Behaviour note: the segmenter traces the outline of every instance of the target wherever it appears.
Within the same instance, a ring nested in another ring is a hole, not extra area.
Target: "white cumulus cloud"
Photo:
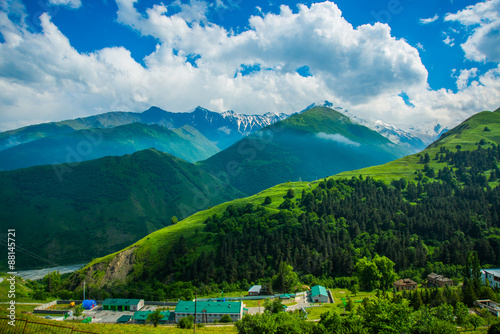
[[[452,38],[448,35],[445,34],[446,38],[442,41],[446,44],[452,47],[455,45],[454,40],[454,38]]]
[[[437,13],[435,16],[430,18],[420,19],[420,23],[423,24],[429,24],[438,20],[439,17]]]
[[[461,70],[459,75],[457,78],[457,86],[459,90],[463,90],[464,89],[468,86],[469,80],[477,76],[477,72],[478,70],[477,68],[473,68],[469,70],[465,69]]]
[[[487,61],[500,62],[500,0],[489,0],[491,1],[480,2],[456,13],[446,15],[445,21],[454,21],[459,23],[466,27],[473,27],[473,32],[461,46],[464,51],[467,58],[476,61]]]

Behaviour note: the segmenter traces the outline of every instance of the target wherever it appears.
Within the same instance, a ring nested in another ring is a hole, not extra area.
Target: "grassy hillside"
[[[272,203],[265,208],[273,213],[279,213],[279,206],[283,201],[283,197],[289,189],[293,189],[296,193],[300,193],[304,190],[315,187],[314,183],[302,182],[288,182],[271,188],[249,197],[233,200],[196,213],[174,225],[168,226],[152,233],[118,252],[94,260],[73,275],[67,282],[70,288],[74,289],[79,286],[84,278],[97,288],[101,288],[111,282],[119,284],[127,284],[136,277],[141,275],[144,270],[151,272],[161,271],[161,267],[165,265],[164,258],[173,248],[181,237],[187,242],[186,246],[198,255],[203,251],[214,251],[216,247],[212,234],[205,231],[205,220],[213,215],[222,214],[231,205],[243,205],[250,204],[259,205],[263,204],[266,197],[271,197]],[[121,274],[115,275],[121,263],[129,261],[133,265],[123,269]],[[147,260],[149,265],[145,266],[139,262]]]
[[[227,174],[233,186],[246,194],[253,194],[279,183],[302,180],[312,181],[347,170],[384,163],[403,156],[409,152],[405,149],[397,146],[378,133],[358,124],[352,123],[350,119],[329,108],[323,107],[316,107],[265,128],[236,143],[227,149],[202,162],[201,166],[212,173],[223,173]]]
[[[420,159],[425,158],[425,154],[429,154],[430,160],[427,164],[430,168],[438,169],[443,168],[443,163],[436,159],[436,154],[440,154],[442,148],[455,152],[459,150],[475,150],[480,146],[486,150],[493,143],[497,145],[500,144],[500,111],[493,112],[484,111],[474,115],[456,127],[442,135],[440,138],[420,153],[410,155],[382,165],[344,172],[335,175],[336,178],[345,178],[356,177],[360,175],[371,177],[389,182],[394,179],[405,178],[409,180],[415,180],[417,171],[422,171],[425,165]]]
[[[30,252],[44,259],[46,263],[29,256],[20,256],[16,259],[18,268],[59,264],[70,264],[79,263],[119,250],[151,232],[170,224],[172,216],[182,218],[213,205],[239,197],[241,194],[230,186],[194,165],[165,153],[150,149],[121,157],[108,157],[81,163],[49,166],[41,166],[0,173],[0,228],[16,228],[17,243]]]
[[[100,158],[106,156],[119,156],[150,148],[154,148],[160,151],[168,153],[190,162],[194,162],[205,159],[221,150],[195,129],[189,126],[173,130],[157,125],[149,125],[138,123],[129,124],[105,129],[95,129],[82,130],[46,137],[0,151],[0,170],[10,170],[40,165],[69,162],[73,163]]]

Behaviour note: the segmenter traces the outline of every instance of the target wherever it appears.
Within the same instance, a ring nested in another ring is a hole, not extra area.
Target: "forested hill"
[[[196,214],[173,226],[165,228],[152,234],[121,252],[96,261],[73,275],[67,284],[74,288],[84,279],[104,296],[126,293],[124,287],[146,289],[153,287],[171,299],[179,297],[181,282],[204,286],[214,283],[229,284],[244,281],[264,282],[274,275],[281,261],[291,264],[305,282],[311,282],[316,277],[329,278],[351,275],[357,261],[366,256],[382,255],[394,260],[396,271],[404,271],[410,278],[421,273],[418,269],[442,263],[441,271],[453,278],[460,275],[456,268],[463,265],[468,251],[477,250],[481,264],[500,265],[500,197],[498,161],[500,157],[500,146],[494,142],[485,140],[472,150],[450,149],[444,146],[436,147],[439,153],[432,157],[423,153],[416,163],[419,170],[408,178],[393,178],[392,182],[377,181],[366,175],[343,179],[330,179],[311,183],[303,182],[282,184],[245,199],[230,202]],[[118,277],[113,274],[117,264],[128,260],[127,274]],[[487,126],[493,134],[496,125],[492,124]],[[435,167],[428,166],[431,160]],[[135,296],[131,289],[128,295]]]
[[[170,224],[173,216],[182,219],[199,210],[242,196],[237,190],[192,164],[165,153],[150,149],[119,157],[109,157],[73,164],[39,166],[0,173],[0,200],[3,208],[0,212],[0,226],[5,230],[14,223],[18,236],[17,241],[29,255],[18,257],[17,268],[80,263],[121,249],[154,231]]]
[[[343,171],[386,163],[410,153],[408,149],[397,145],[373,130],[351,121],[349,118],[330,108],[324,107],[315,107],[264,128],[202,162],[201,166],[213,174],[226,173],[232,185],[244,193],[250,195],[284,182],[304,180],[311,181],[323,178]]]

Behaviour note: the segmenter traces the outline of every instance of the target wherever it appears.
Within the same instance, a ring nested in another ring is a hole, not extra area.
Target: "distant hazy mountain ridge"
[[[281,114],[267,113],[263,115],[243,115],[230,111],[219,113],[198,107],[192,112],[188,113],[166,111],[157,107],[153,107],[141,113],[116,111],[77,119],[33,125],[0,133],[0,150],[53,135],[69,133],[78,130],[97,128],[110,128],[133,123],[156,124],[170,129],[174,129],[189,125],[196,129],[210,140],[218,144],[219,148],[223,149],[238,140],[252,132],[278,121],[285,119],[289,115]]]
[[[205,159],[255,131],[286,118],[286,114],[243,115],[230,111],[218,113],[199,107],[190,113],[172,113],[156,107],[152,107],[142,113],[124,112],[113,112],[65,121],[35,125],[0,133],[0,170],[8,170],[46,164],[77,162],[100,158],[106,156],[116,156],[133,153],[148,148],[154,148],[192,162]],[[88,135],[99,140],[89,142]]]

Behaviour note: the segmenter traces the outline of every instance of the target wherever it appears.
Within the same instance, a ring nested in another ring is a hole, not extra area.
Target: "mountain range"
[[[197,213],[176,224],[157,231],[116,253],[93,261],[72,276],[66,283],[68,288],[75,289],[84,281],[102,291],[110,291],[118,287],[137,286],[134,282],[162,282],[166,284],[193,279],[199,282],[227,279],[231,282],[240,277],[264,278],[270,267],[281,261],[294,261],[294,266],[304,268],[318,276],[325,273],[339,272],[346,276],[353,268],[353,257],[364,247],[376,249],[377,253],[388,254],[402,268],[408,267],[408,260],[424,264],[429,253],[423,241],[433,246],[435,261],[462,261],[463,257],[456,245],[460,245],[460,235],[470,233],[473,239],[467,242],[484,247],[498,247],[498,235],[480,240],[482,233],[469,217],[453,216],[454,210],[461,210],[479,219],[484,214],[491,215],[492,224],[498,224],[498,177],[493,177],[499,170],[496,156],[500,155],[500,110],[493,112],[485,111],[473,116],[445,134],[423,151],[382,165],[339,174],[330,179],[311,182],[288,182],[272,187],[252,196],[231,201]],[[305,117],[291,118],[290,128],[305,130],[300,121],[322,110],[314,107]],[[490,205],[463,206],[466,201],[489,201]],[[401,208],[393,212],[381,212],[389,205]],[[435,238],[445,233],[453,240],[439,241]],[[317,123],[307,125],[311,130],[324,123],[320,118]],[[497,257],[481,253],[480,257],[494,261]],[[251,240],[241,248],[236,241]],[[456,199],[448,194],[453,188],[456,192]],[[343,117],[335,114],[346,125],[350,124]],[[442,229],[444,223],[449,224],[446,231]],[[276,243],[289,246],[280,249]],[[330,212],[343,212],[341,217]],[[122,269],[119,275],[115,274],[118,268]],[[429,220],[426,215],[436,217]],[[242,259],[238,254],[245,254]]]
[[[311,181],[344,171],[383,163],[403,156],[409,152],[406,148],[398,146],[376,132],[353,122],[347,117],[328,107],[315,107],[263,128],[205,160],[193,164],[169,154],[160,152],[159,149],[173,149],[184,156],[218,149],[200,137],[207,136],[187,125],[173,131],[157,124],[130,123],[109,128],[94,128],[74,131],[63,135],[48,136],[19,146],[31,147],[32,154],[42,153],[54,159],[67,157],[66,146],[78,145],[83,141],[100,141],[94,151],[104,154],[132,151],[151,144],[158,139],[162,146],[137,152],[129,155],[30,167],[0,173],[0,200],[6,209],[0,211],[0,226],[15,220],[20,226],[20,240],[30,252],[39,254],[58,264],[74,263],[115,251],[150,232],[169,224],[173,216],[182,219],[195,212],[226,201],[252,194],[286,181],[306,180]],[[115,122],[102,116],[86,123],[97,123],[108,126],[122,122],[125,114],[118,114]],[[157,116],[166,114],[157,108],[145,112],[149,121],[161,122]],[[18,266],[31,266],[38,262],[30,258],[23,263],[20,259]],[[197,114],[209,115],[207,111],[198,109]],[[6,159],[4,163],[13,163],[20,160]],[[190,140],[199,145],[191,151],[193,145]],[[0,152],[8,152],[17,148],[13,147]],[[88,243],[83,242],[84,235]]]
[[[78,163],[107,156],[118,156],[134,153],[141,150],[151,148],[174,155],[189,162],[194,162],[205,159],[220,151],[218,147],[195,129],[188,125],[175,129],[170,130],[157,124],[130,123],[110,128],[95,128],[75,131],[63,134],[52,135],[22,144],[0,151],[0,170],[11,170],[39,165],[66,163]]]
[[[192,162],[204,160],[264,127],[287,118],[287,114],[242,115],[232,111],[218,113],[199,107],[189,113],[168,112],[155,106],[141,113],[127,112],[110,112],[88,117],[29,126],[0,133],[0,170],[10,170],[46,164],[54,164],[68,162],[80,162],[107,156],[116,156],[133,153],[143,149],[154,148]],[[335,110],[350,118],[354,122],[372,129],[400,146],[407,148],[413,153],[421,150],[446,130],[437,125],[431,130],[424,133],[416,130],[410,133],[390,124],[377,120],[369,120],[361,119],[342,107],[334,107]],[[304,111],[317,107],[333,108],[333,103],[326,101],[311,104]],[[143,126],[131,125],[135,123]]]
[[[111,112],[89,117],[50,123],[39,124],[0,133],[0,170],[9,170],[39,165],[69,162],[79,162],[112,155],[116,156],[133,153],[142,149],[153,148],[193,162],[205,159],[259,129],[286,118],[287,114],[242,115],[229,111],[218,113],[199,107],[190,113],[176,113],[165,111],[155,106],[141,113],[125,112]]]
[[[435,140],[443,133],[449,129],[442,128],[439,124],[434,125],[431,129],[424,130],[412,128],[406,131],[392,124],[376,119],[366,119],[358,117],[348,110],[340,106],[336,106],[332,102],[326,101],[321,101],[310,104],[304,111],[316,107],[327,107],[335,110],[350,118],[352,121],[365,126],[379,133],[396,144],[406,147],[414,153],[419,152]]]

